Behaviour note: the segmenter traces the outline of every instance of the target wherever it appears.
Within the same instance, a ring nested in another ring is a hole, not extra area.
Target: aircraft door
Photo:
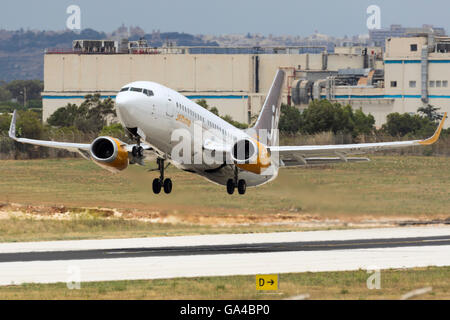
[[[174,114],[174,106],[173,108],[174,102],[169,92],[168,94],[166,107],[166,111],[165,113],[167,117],[172,118]]]

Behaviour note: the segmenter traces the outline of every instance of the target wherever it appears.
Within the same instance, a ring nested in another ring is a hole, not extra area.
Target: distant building
[[[376,46],[385,47],[385,43],[386,39],[390,38],[399,37],[407,37],[412,36],[418,34],[432,34],[438,36],[445,36],[446,33],[444,28],[438,27],[434,27],[431,25],[424,25],[421,27],[417,28],[403,27],[397,24],[392,24],[389,29],[369,30],[369,41]]]

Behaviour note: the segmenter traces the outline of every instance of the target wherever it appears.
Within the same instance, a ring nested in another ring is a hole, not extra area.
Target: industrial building
[[[193,100],[206,99],[209,105],[217,107],[221,115],[229,115],[234,119],[241,122],[249,122],[252,115],[258,113],[278,67],[285,68],[288,76],[288,84],[285,89],[284,101],[289,103],[290,95],[289,84],[299,75],[298,71],[316,73],[322,77],[343,68],[364,68],[364,57],[359,54],[312,53],[300,53],[304,47],[262,48],[192,48],[168,46],[161,48],[149,48],[143,43],[131,43],[115,42],[113,49],[109,41],[75,41],[71,50],[47,50],[44,61],[43,119],[47,119],[56,109],[71,103],[80,104],[85,95],[97,92],[103,97],[114,97],[120,88],[130,82],[140,80],[155,81],[180,92]]]
[[[415,37],[393,38],[386,39],[386,50],[383,56],[383,70],[378,67],[359,70],[339,70],[337,74],[329,76],[325,79],[313,81],[307,79],[297,80],[292,93],[294,102],[304,108],[310,100],[324,98],[344,104],[350,104],[355,109],[360,108],[366,113],[372,114],[375,118],[377,127],[384,123],[388,114],[394,112],[405,113],[416,113],[418,108],[424,105],[430,104],[439,108],[442,113],[450,111],[450,37],[436,37],[428,35],[420,35]]]
[[[402,25],[394,24],[389,28],[377,29],[369,30],[369,40],[373,45],[378,46],[385,48],[386,40],[390,38],[401,37],[406,37],[413,36],[419,34],[428,34],[438,36],[446,36],[445,29],[441,27],[435,27],[432,25],[425,24],[420,27],[403,27]]]
[[[450,38],[427,33],[414,36],[387,39],[385,52],[381,47],[336,47],[334,53],[328,53],[325,49],[319,53],[304,53],[303,47],[261,48],[195,48],[168,46],[160,48],[148,48],[144,42],[75,41],[72,50],[47,50],[44,61],[43,119],[47,119],[56,109],[71,103],[81,104],[86,94],[100,93],[102,97],[114,98],[118,90],[127,83],[139,80],[155,81],[178,91],[193,100],[206,99],[209,105],[217,107],[221,115],[229,115],[235,120],[249,123],[254,115],[258,114],[277,69],[282,68],[286,70],[287,77],[283,101],[303,109],[311,100],[324,98],[353,106],[373,115],[378,127],[385,122],[387,114],[394,112],[406,112],[415,113],[419,107],[428,103],[441,108],[441,112],[450,111],[450,88],[448,83],[450,75]]]

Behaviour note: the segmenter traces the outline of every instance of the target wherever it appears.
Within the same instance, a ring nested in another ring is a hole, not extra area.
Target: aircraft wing
[[[78,143],[62,142],[51,141],[31,139],[25,138],[18,138],[16,135],[16,128],[17,112],[18,111],[14,110],[10,126],[9,133],[9,137],[13,139],[18,142],[23,143],[46,147],[56,148],[63,149],[73,152],[77,152],[81,154],[85,159],[90,159],[90,150],[91,144]],[[127,152],[131,152],[134,145],[136,144],[125,144],[124,142],[123,146]],[[141,145],[145,150],[152,150],[151,146],[143,142]]]
[[[75,152],[79,152],[81,150],[88,151],[90,147],[90,144],[73,143],[39,140],[24,138],[20,138],[16,137],[16,126],[17,112],[18,111],[14,110],[10,126],[9,133],[9,137],[13,139],[18,142],[23,143],[31,144],[40,146],[56,148],[64,149]]]
[[[281,166],[287,166],[304,165],[318,163],[348,162],[363,161],[369,161],[365,158],[350,158],[349,155],[356,155],[370,152],[416,146],[430,145],[436,142],[440,136],[447,113],[445,113],[443,118],[440,123],[433,136],[427,139],[421,140],[399,141],[391,142],[371,143],[332,145],[295,146],[270,146],[269,148],[272,153],[278,153]]]

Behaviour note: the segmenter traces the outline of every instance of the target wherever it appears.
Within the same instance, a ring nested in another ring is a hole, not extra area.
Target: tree
[[[425,106],[419,107],[417,111],[420,113],[424,114],[429,120],[434,121],[438,121],[442,119],[444,117],[436,111],[441,109],[428,104],[426,105],[428,106]]]
[[[99,94],[92,95],[87,95],[84,102],[79,106],[73,104],[69,104],[65,107],[57,109],[47,120],[50,125],[60,127],[68,127],[73,126],[83,132],[88,132],[99,133],[106,124],[109,117],[115,117],[116,113],[114,107],[114,102],[109,98],[102,100]]]
[[[41,93],[43,90],[43,82],[39,80],[14,80],[6,84],[4,88],[10,92],[13,98],[17,99],[22,104],[24,100],[25,92],[26,90],[26,99],[29,100],[37,99],[40,100],[41,98]]]
[[[130,139],[128,138],[122,125],[118,123],[114,123],[107,126],[104,126],[100,132],[100,135],[105,136],[111,136],[120,139],[125,142],[129,141]]]
[[[206,100],[204,99],[200,99],[196,101],[197,104],[201,106],[207,110],[209,110],[209,107]]]
[[[2,87],[0,87],[0,101],[7,101],[11,100],[12,96],[12,95],[9,91]]]
[[[320,132],[332,131],[333,133],[337,133],[339,131],[340,125],[337,121],[337,117],[336,113],[337,109],[336,106],[327,100],[313,100],[309,105],[303,112],[302,114],[304,122],[304,126],[302,128],[302,132],[309,134],[314,134]]]
[[[407,113],[402,114],[398,113],[392,113],[388,114],[386,123],[382,126],[382,130],[386,132],[392,136],[403,136],[408,135],[423,136],[427,136],[432,134],[435,130],[436,124],[427,117],[423,117],[417,114],[411,115]]]
[[[2,135],[6,135],[8,132],[10,125],[11,120],[12,116],[7,113],[2,113],[4,114],[0,114],[0,134]]]
[[[338,103],[332,103],[327,100],[315,100],[310,103],[308,107],[301,112],[297,108],[285,105],[281,105],[281,113],[279,127],[281,132],[294,133],[300,132],[306,134],[315,134],[321,132],[327,132],[351,134],[354,138],[361,134],[371,134],[374,130],[375,118],[371,115],[366,115],[360,110],[354,111],[350,105],[343,106]]]
[[[303,123],[301,130],[303,133],[312,134],[330,131],[334,133],[346,133],[351,134],[354,138],[360,134],[370,134],[374,129],[375,121],[373,115],[366,115],[360,110],[354,111],[350,105],[343,106],[338,103],[332,103],[327,100],[314,100],[309,105],[302,113]]]
[[[59,108],[47,119],[47,123],[53,126],[62,127],[66,127],[73,126],[75,121],[75,119],[79,113],[80,112],[77,105],[68,103],[65,107]]]
[[[291,133],[289,134],[297,133],[301,129],[303,122],[302,114],[296,107],[287,105],[288,104],[281,104],[281,112],[279,122],[279,128],[280,132]]]
[[[371,114],[367,115],[363,113],[361,109],[357,109],[359,110],[354,111],[353,115],[354,127],[354,134],[357,136],[362,134],[367,135],[368,135],[372,134],[374,130],[375,120],[375,119]]]
[[[16,132],[17,136],[29,138],[34,139],[40,139],[44,138],[44,133],[45,131],[40,118],[38,114],[32,111],[19,111],[18,116],[16,128]]]

